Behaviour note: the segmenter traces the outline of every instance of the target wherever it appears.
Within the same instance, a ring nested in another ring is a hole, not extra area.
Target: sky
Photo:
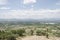
[[[0,0],[0,19],[41,19],[48,18],[46,19],[53,18],[60,18],[60,0]]]

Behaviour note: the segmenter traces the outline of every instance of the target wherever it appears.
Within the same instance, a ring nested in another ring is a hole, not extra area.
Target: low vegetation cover
[[[0,40],[17,40],[18,36],[19,37],[32,36],[32,35],[41,36],[46,36],[46,38],[49,38],[50,34],[51,36],[60,37],[60,24],[40,24],[42,23],[34,24],[36,23],[32,24],[34,23],[28,24],[13,24],[9,23],[11,24],[7,23],[3,23],[1,24],[0,22]],[[2,27],[2,25],[3,25],[3,26]],[[4,29],[4,30],[3,31],[3,29]]]

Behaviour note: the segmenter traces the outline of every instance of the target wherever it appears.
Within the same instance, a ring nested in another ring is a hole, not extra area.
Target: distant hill
[[[60,23],[60,18],[51,18],[49,19],[46,18],[42,19],[0,19],[0,22],[52,22],[56,23],[56,22]]]

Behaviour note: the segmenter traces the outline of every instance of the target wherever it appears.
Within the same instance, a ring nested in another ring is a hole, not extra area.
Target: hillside
[[[60,38],[56,37],[51,37],[48,39],[44,36],[28,36],[26,37],[25,37],[21,39],[18,38],[17,40],[60,40]]]

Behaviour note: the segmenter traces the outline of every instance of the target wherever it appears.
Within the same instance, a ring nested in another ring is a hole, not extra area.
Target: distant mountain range
[[[21,22],[60,22],[60,18],[48,18],[50,19],[45,18],[43,19],[0,19],[0,22],[7,21],[11,21],[16,22],[20,21]]]

